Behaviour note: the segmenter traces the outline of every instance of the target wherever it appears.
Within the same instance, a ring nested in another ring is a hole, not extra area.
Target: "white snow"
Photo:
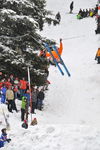
[[[51,83],[45,97],[44,104],[44,109],[42,112],[36,109],[36,113],[32,118],[36,117],[38,121],[38,125],[34,126],[30,126],[31,117],[29,117],[29,128],[24,130],[21,126],[22,122],[20,120],[20,112],[18,113],[9,114],[9,121],[11,125],[11,130],[7,132],[9,136],[12,140],[11,143],[5,146],[2,150],[50,150],[100,150],[100,94],[99,90],[100,86],[100,74],[99,76],[100,69],[100,65],[94,60],[96,52],[98,48],[99,44],[99,35],[95,35],[96,23],[95,18],[85,18],[81,20],[77,20],[75,14],[70,15],[65,13],[69,11],[70,0],[47,0],[47,8],[48,8],[56,13],[59,11],[61,14],[61,21],[60,25],[56,26],[45,26],[45,30],[41,34],[44,36],[58,41],[59,46],[59,39],[62,38],[64,47],[62,57],[69,70],[71,74],[70,78],[67,76],[66,71],[64,76],[61,75],[59,71],[56,67],[51,66],[49,70],[50,71],[49,80]],[[92,0],[75,0],[74,8],[75,6],[74,12],[78,12],[80,8],[90,8],[95,7],[96,1]],[[0,129],[5,126],[5,123],[2,114],[2,109],[0,109],[0,118],[4,124],[0,125]],[[6,112],[7,115],[8,113],[5,105],[0,105]],[[19,109],[20,109],[20,102],[16,101]]]

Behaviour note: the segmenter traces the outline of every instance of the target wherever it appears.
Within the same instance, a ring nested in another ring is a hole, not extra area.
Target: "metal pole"
[[[28,81],[29,85],[30,97],[30,108],[31,118],[31,122],[32,120],[32,102],[31,89],[30,76],[30,72],[29,65],[27,69],[28,71]]]

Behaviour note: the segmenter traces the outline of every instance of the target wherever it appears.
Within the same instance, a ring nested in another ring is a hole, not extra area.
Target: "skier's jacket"
[[[59,55],[61,55],[62,54],[63,46],[62,42],[60,42],[60,48],[59,46],[58,51]],[[59,59],[59,57],[55,51],[53,50],[51,50],[51,51],[53,55],[56,59]],[[46,57],[51,57],[50,53],[48,52],[46,52]]]

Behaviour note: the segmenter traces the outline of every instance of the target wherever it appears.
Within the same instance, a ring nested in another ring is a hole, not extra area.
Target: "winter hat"
[[[24,120],[24,123],[27,123],[27,120]]]
[[[3,128],[1,131],[3,134],[6,130],[6,128]]]

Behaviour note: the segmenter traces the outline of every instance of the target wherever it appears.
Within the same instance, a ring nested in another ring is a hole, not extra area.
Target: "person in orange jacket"
[[[98,50],[96,54],[95,59],[95,60],[99,61],[96,63],[100,64],[100,48],[98,48]]]
[[[63,54],[62,53],[63,48],[62,39],[60,39],[60,48],[59,46],[58,51],[59,55]],[[51,50],[52,53],[55,59],[56,58],[58,61],[59,59],[59,57],[57,53],[53,50]],[[46,57],[52,58],[51,57],[51,56],[49,52],[46,52]]]
[[[19,83],[20,91],[20,97],[21,99],[23,95],[24,97],[25,90],[26,92],[28,82],[26,81],[24,77],[23,76],[22,81],[21,79]]]

